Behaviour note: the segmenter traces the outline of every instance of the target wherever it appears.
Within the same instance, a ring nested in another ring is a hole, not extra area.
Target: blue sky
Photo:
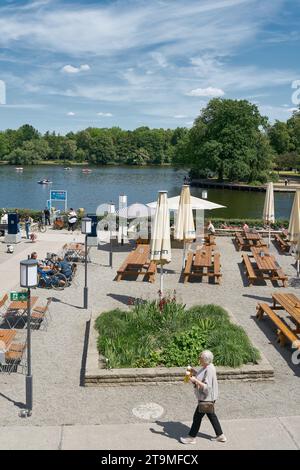
[[[141,126],[172,128],[179,126],[190,127],[202,108],[214,95],[229,98],[246,98],[258,105],[262,113],[272,121],[276,119],[287,120],[296,106],[292,101],[292,82],[300,79],[300,34],[299,30],[300,12],[300,0],[107,0],[103,1],[55,0],[0,0],[0,75],[3,103],[3,81],[6,88],[6,104],[0,105],[0,129],[15,128],[28,122],[42,131],[55,130],[63,134],[90,126],[101,127],[119,126],[125,129],[132,129]]]

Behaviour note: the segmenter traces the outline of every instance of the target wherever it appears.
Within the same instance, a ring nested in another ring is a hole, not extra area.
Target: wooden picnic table
[[[243,261],[248,279],[250,285],[258,279],[268,279],[272,281],[282,281],[284,287],[286,287],[286,283],[288,278],[284,273],[282,269],[278,264],[273,256],[274,255],[266,254],[264,256],[260,256],[261,247],[255,249],[252,247],[253,256],[249,257],[246,253],[242,255]],[[255,263],[252,262],[253,258],[254,258]]]
[[[133,266],[142,266],[146,264],[149,260],[150,252],[150,246],[148,245],[139,245],[128,255],[127,260],[127,265]]]
[[[219,285],[221,278],[222,274],[220,272],[220,254],[214,251],[212,246],[208,245],[204,245],[203,247],[197,250],[193,254],[192,252],[188,253],[186,264],[184,271],[184,283],[188,282],[190,278],[195,276],[201,278],[207,276],[208,278],[212,277]]]
[[[249,241],[255,242],[259,242],[263,239],[262,238],[260,234],[256,232],[252,232],[244,231],[243,233],[243,237],[247,239]]]
[[[137,276],[142,275],[147,276],[150,282],[154,282],[155,278],[156,268],[157,270],[155,261],[150,261],[150,245],[138,245],[133,251],[129,253],[124,262],[118,270],[116,280],[119,281],[122,279],[123,275],[135,275]]]
[[[262,272],[277,271],[279,267],[278,263],[276,261],[274,256],[270,254],[268,249],[262,249],[262,247],[251,247],[251,251],[254,258],[256,262],[258,269]]]
[[[212,246],[208,245],[202,247],[201,249],[196,251],[194,258],[193,266],[196,268],[202,268],[206,267],[207,268],[211,267],[213,263],[212,260]]]
[[[276,293],[272,295],[273,303],[273,308],[276,309],[278,305],[286,311],[292,318],[296,324],[296,330],[293,332],[297,334],[300,333],[300,299],[295,295],[291,293],[283,294],[278,294]]]
[[[16,330],[12,329],[0,329],[0,341],[4,342],[6,350],[8,350],[13,340],[16,335]]]

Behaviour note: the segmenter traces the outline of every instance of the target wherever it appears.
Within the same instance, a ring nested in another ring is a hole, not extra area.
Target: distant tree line
[[[174,130],[152,129],[143,126],[132,131],[123,130],[117,127],[109,128],[88,128],[76,133],[70,132],[65,137],[54,132],[46,132],[43,136],[31,125],[26,124],[15,130],[9,129],[0,133],[0,160],[7,161],[12,164],[22,164],[26,165],[35,164],[41,161],[80,162],[87,162],[93,164],[124,164],[128,165],[167,164],[172,163],[177,143],[189,131],[185,128],[178,128]]]
[[[276,121],[272,126],[267,118],[261,115],[257,106],[246,100],[237,100],[216,98],[211,100],[195,120],[192,128],[177,127],[176,129],[151,129],[147,127],[140,127],[132,131],[123,130],[118,127],[108,128],[88,128],[76,133],[70,132],[65,136],[48,132],[42,135],[31,125],[26,124],[16,130],[9,129],[0,133],[0,160],[15,164],[34,164],[40,161],[83,162],[94,164],[159,165],[168,164],[189,169],[192,177],[199,178],[216,177],[220,180],[241,181],[254,183],[277,179],[277,170],[300,169],[300,110],[293,113],[292,117],[285,122]]]

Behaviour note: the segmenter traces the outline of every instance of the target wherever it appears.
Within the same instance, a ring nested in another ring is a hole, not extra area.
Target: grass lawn
[[[179,304],[173,299],[164,299],[160,302],[137,302],[127,311],[117,309],[102,313],[96,320],[95,326],[99,334],[98,341],[98,352],[107,358],[108,367],[113,368],[148,367],[171,367],[192,365],[197,367],[199,353],[205,349],[209,349],[215,354],[214,364],[222,366],[238,367],[243,364],[256,363],[260,357],[259,352],[252,345],[245,332],[241,327],[231,323],[227,313],[222,307],[213,304],[198,306],[188,309],[183,305]]]

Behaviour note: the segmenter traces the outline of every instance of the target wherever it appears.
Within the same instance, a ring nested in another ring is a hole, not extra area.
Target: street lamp
[[[85,276],[84,297],[84,308],[87,309],[88,307],[88,297],[87,276],[87,240],[88,236],[92,231],[92,219],[88,217],[83,217],[81,223],[81,233],[85,235]]]
[[[26,387],[26,412],[22,412],[22,416],[30,416],[32,412],[32,383],[31,360],[31,308],[30,289],[37,286],[38,282],[37,269],[38,264],[37,260],[32,259],[28,259],[20,262],[20,286],[26,288],[27,288],[27,364]]]
[[[110,238],[110,257],[109,262],[111,269],[113,266],[113,258],[112,241],[112,237],[111,222],[112,222],[110,217],[109,220]],[[111,201],[108,205],[108,214],[112,215],[115,214],[116,210],[115,209],[115,204],[112,202]]]

